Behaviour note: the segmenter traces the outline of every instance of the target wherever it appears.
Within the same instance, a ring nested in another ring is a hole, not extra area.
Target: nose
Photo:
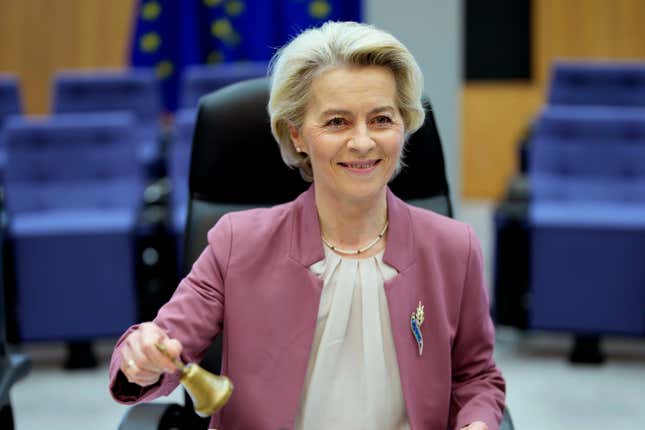
[[[348,148],[353,151],[363,154],[369,153],[376,145],[374,141],[371,137],[368,128],[364,125],[360,125],[353,134],[348,142]]]

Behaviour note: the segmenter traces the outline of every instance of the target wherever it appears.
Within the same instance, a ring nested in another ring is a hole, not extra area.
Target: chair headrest
[[[293,199],[308,187],[308,183],[302,180],[299,171],[286,166],[282,160],[278,146],[271,133],[269,117],[266,108],[269,96],[269,83],[267,77],[242,82],[229,86],[203,97],[200,101],[193,142],[190,172],[190,192],[192,197],[207,201],[242,204],[275,204],[289,201]]]

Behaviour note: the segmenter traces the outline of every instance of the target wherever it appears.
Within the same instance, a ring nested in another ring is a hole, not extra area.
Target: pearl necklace
[[[327,246],[333,251],[344,254],[351,255],[357,255],[365,252],[370,249],[380,241],[384,235],[388,227],[389,223],[387,220],[382,229],[378,235],[374,240],[364,247],[356,250],[347,250],[339,248],[329,242],[325,237],[321,235],[322,240],[326,246]]]

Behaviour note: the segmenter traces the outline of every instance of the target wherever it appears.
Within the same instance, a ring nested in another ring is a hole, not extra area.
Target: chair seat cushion
[[[132,231],[135,226],[137,215],[135,211],[120,209],[106,209],[62,210],[48,210],[40,212],[30,212],[17,214],[11,221],[11,233],[17,237],[49,235],[74,234],[81,235],[88,232],[97,233]]]
[[[530,208],[530,221],[533,226],[583,227],[612,228],[645,229],[645,203],[628,204],[609,202],[534,202]]]
[[[133,232],[102,231],[93,224],[85,231],[55,234],[49,233],[37,234],[33,230],[14,237],[14,246],[18,320],[21,338],[26,341],[88,339],[105,336],[117,336],[136,321],[136,257]],[[116,228],[115,223],[108,228]]]

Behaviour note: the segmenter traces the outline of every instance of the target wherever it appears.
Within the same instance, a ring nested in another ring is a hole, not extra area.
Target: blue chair
[[[14,75],[6,74],[0,74],[0,136],[1,136],[5,120],[8,116],[20,114],[22,110],[21,104],[18,78]],[[2,173],[3,173],[6,160],[6,156],[1,137],[0,138],[0,184],[2,181]]]
[[[137,143],[139,160],[150,170],[149,176],[158,177],[162,175],[159,167],[163,157],[160,141],[162,136],[159,124],[159,119],[162,112],[161,96],[159,83],[152,69],[129,69],[122,71],[101,70],[97,71],[69,71],[57,73],[54,81],[52,114],[116,111],[131,111],[136,117],[137,138],[133,141]]]
[[[205,95],[231,84],[245,80],[266,76],[268,67],[268,62],[239,62],[237,63],[224,63],[216,65],[196,65],[187,67],[182,75],[180,94],[180,107],[185,108],[196,109],[200,98]]]
[[[7,116],[12,115],[20,114],[22,110],[20,97],[19,80],[15,75],[7,74],[0,74],[0,131],[2,128],[2,124]]]
[[[554,65],[552,72],[548,100],[549,105],[599,105],[633,107],[645,107],[645,62],[619,63],[595,62],[559,62]]]
[[[526,134],[519,143],[518,168],[517,175],[510,180],[504,198],[496,208],[494,218],[495,225],[494,314],[496,321],[501,324],[514,326],[522,329],[529,328],[530,298],[530,287],[531,277],[529,273],[530,247],[531,238],[528,215],[532,190],[527,176],[535,125],[532,123],[528,125]],[[566,62],[557,62],[552,69],[550,86],[547,96],[547,106],[591,107],[595,106],[620,109],[645,107],[645,62],[631,62],[627,63],[611,62]]]
[[[530,181],[532,196],[529,214],[531,233],[531,281],[530,326],[537,329],[562,330],[582,335],[616,334],[645,335],[645,267],[642,254],[645,249],[645,109],[549,107],[541,115],[537,122],[531,150]]]
[[[31,121],[18,117],[11,118],[6,125],[5,142],[7,150],[6,191],[6,206],[9,218],[8,233],[12,243],[20,336],[25,341],[52,340],[78,340],[117,335],[137,320],[135,280],[135,234],[142,201],[144,173],[133,144],[136,119],[132,114],[116,112],[99,114],[61,114],[42,121]]]

